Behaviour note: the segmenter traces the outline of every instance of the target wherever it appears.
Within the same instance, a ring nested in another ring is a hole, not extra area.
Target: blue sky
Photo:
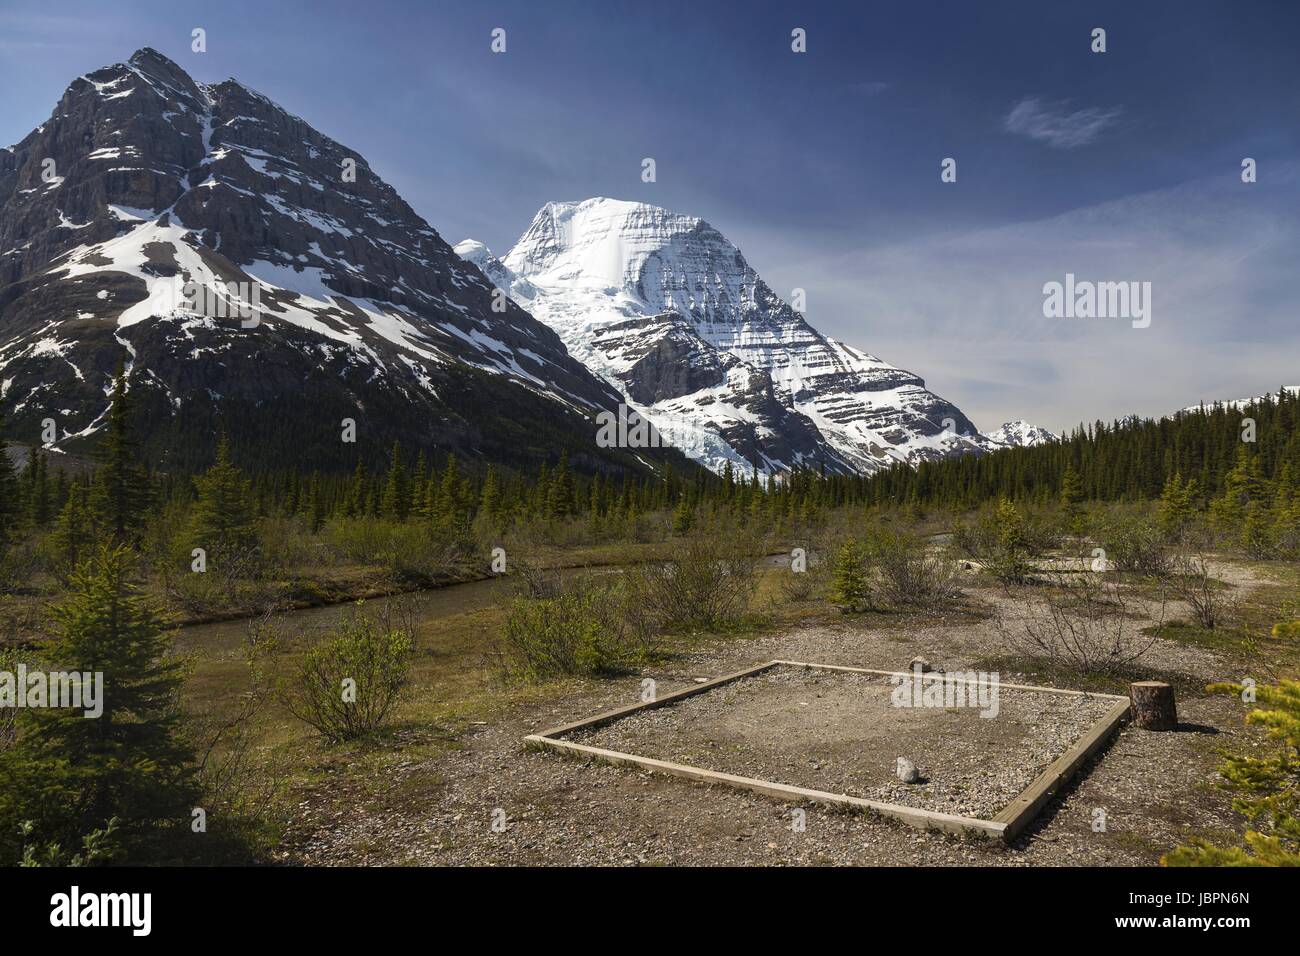
[[[918,373],[986,428],[1020,417],[1057,429],[1132,412],[1155,415],[1201,399],[1241,396],[1300,381],[1300,296],[1295,289],[1300,230],[1300,4],[1280,2],[952,3],[491,2],[121,3],[2,1],[0,18],[0,142],[15,142],[41,122],[73,77],[154,45],[203,82],[236,76],[363,154],[450,243],[472,235],[503,255],[544,202],[600,195],[642,200],[707,219],[735,242],[779,294],[806,288],[809,318],[818,328]],[[1152,281],[1152,325],[1140,330],[1121,320],[1052,320],[1042,316],[1042,286],[1069,273],[1097,281]],[[1107,53],[1089,51],[1092,28],[1107,29]],[[1240,162],[1258,161],[1259,182],[1240,183]],[[957,159],[957,183],[940,183],[939,163]],[[807,54],[789,50],[793,27],[807,30]],[[488,49],[494,27],[508,31],[504,56]],[[192,28],[207,30],[207,53],[190,52]],[[640,162],[655,157],[658,182],[641,183]]]

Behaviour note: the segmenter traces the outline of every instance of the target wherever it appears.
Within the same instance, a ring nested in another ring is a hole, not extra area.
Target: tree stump
[[[1170,684],[1157,681],[1139,681],[1130,684],[1130,696],[1135,724],[1140,728],[1153,731],[1171,731],[1177,728],[1177,717],[1174,690]]]

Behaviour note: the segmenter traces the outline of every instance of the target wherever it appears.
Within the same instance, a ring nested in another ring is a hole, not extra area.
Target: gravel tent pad
[[[900,706],[900,699],[916,703],[910,674],[776,661],[653,700],[527,737],[531,744],[719,784],[742,787],[792,801],[807,800],[878,812],[916,826],[1010,839],[1111,734],[1128,714],[1127,698],[1004,684],[982,685],[982,698],[975,695],[977,685],[951,680],[965,695],[968,706]],[[898,757],[910,759],[921,771],[920,782],[905,785],[895,774]],[[946,679],[944,674],[925,674],[918,694]]]

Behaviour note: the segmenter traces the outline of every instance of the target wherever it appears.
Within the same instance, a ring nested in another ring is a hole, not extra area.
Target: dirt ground
[[[998,688],[996,702],[989,687],[974,706],[933,707],[912,706],[912,680],[901,686],[883,677],[783,667],[713,689],[670,706],[639,712],[600,728],[568,735],[575,742],[734,774],[959,815],[991,819],[1114,704],[1106,697],[1079,698]],[[906,757],[919,767],[921,780],[911,785],[900,782],[895,771],[898,757]],[[894,690],[901,690],[909,707],[894,706]]]
[[[661,694],[775,658],[895,670],[919,654],[944,670],[973,669],[1008,650],[990,615],[1011,600],[997,588],[969,590],[969,597],[989,613],[889,620],[850,617],[750,638],[723,639],[656,669],[612,680],[575,682],[562,694],[517,707],[503,719],[470,728],[447,754],[394,766],[382,789],[393,798],[360,800],[345,780],[324,799],[303,800],[288,834],[285,862],[313,864],[517,865],[1149,865],[1194,834],[1230,839],[1242,823],[1216,782],[1221,747],[1239,748],[1259,738],[1243,728],[1243,703],[1195,690],[1210,680],[1240,679],[1240,663],[1210,649],[1161,639],[1142,662],[1150,673],[1179,680],[1179,730],[1152,734],[1127,726],[1052,801],[1010,848],[924,832],[893,821],[807,806],[805,830],[794,828],[791,805],[740,791],[525,749],[523,736],[639,700],[642,678],[653,677]],[[778,780],[843,790],[893,786],[881,781],[902,749],[886,738],[865,744],[868,759],[852,764],[841,759],[843,748],[876,732],[873,721],[822,729],[827,750],[791,748],[785,755],[762,741],[762,730],[818,736],[819,718],[798,714],[807,689],[796,686],[775,697],[757,697],[719,722],[683,721],[665,755],[695,757],[710,738],[745,742],[751,749],[735,759],[763,759]],[[1017,748],[1027,748],[1029,764],[1044,759],[1033,748],[1055,748],[1076,727],[1065,719],[1058,730],[1038,725],[1031,710],[1012,704],[1021,729],[980,727],[1002,721],[968,721],[978,734],[1008,734],[1003,751],[985,755],[989,764],[1016,764]],[[917,725],[905,735],[918,763],[933,776],[938,765]],[[1043,676],[1002,672],[1002,681],[1052,684]],[[719,707],[713,691],[696,699],[705,710]],[[978,761],[962,772],[978,774]]]

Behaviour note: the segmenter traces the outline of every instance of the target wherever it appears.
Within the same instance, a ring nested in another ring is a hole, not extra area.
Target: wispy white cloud
[[[1122,106],[1105,109],[1099,107],[1071,110],[1068,101],[1052,102],[1033,97],[1026,97],[1016,104],[1004,119],[1003,127],[1006,131],[1039,141],[1057,149],[1074,149],[1091,143],[1107,128],[1113,125],[1123,112]]]

